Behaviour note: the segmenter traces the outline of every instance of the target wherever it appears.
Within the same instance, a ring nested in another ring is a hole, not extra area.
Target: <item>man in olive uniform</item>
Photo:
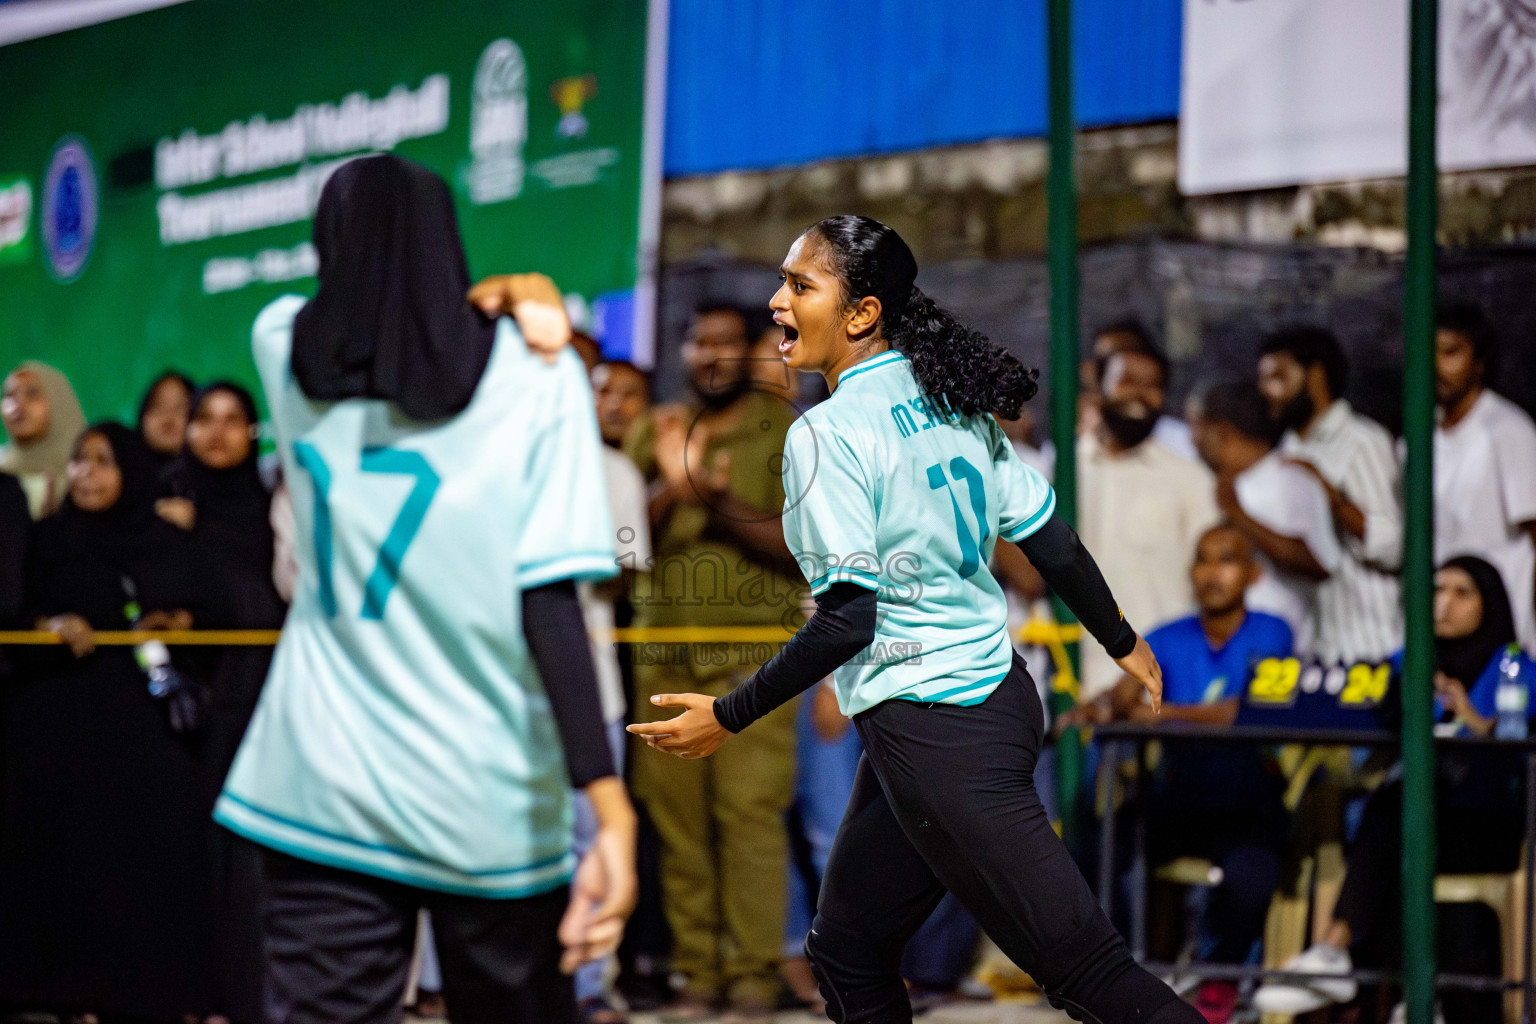
[[[783,440],[797,413],[788,400],[787,371],[783,388],[755,381],[749,356],[757,316],[727,303],[705,303],[696,309],[683,352],[693,395],[689,404],[659,408],[632,428],[625,449],[651,483],[654,566],[649,579],[637,584],[635,626],[761,627],[794,621],[801,593],[779,521],[785,498],[781,477]],[[794,708],[786,705],[711,759],[681,760],[638,743],[634,748],[633,787],[648,808],[662,842],[662,887],[674,941],[673,968],[688,978],[679,1011],[699,1013],[722,1002],[747,1017],[770,1009],[779,984],[777,970],[783,939],[788,846],[783,817],[792,797],[794,778]],[[729,642],[640,645],[635,654],[636,721],[655,721],[676,713],[649,703],[658,694],[696,692],[722,697],[760,666],[759,650]]]

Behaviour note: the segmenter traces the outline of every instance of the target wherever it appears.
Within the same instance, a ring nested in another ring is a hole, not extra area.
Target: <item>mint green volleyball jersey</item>
[[[262,696],[216,808],[217,821],[258,843],[306,859],[430,889],[499,899],[538,894],[568,882],[573,868],[569,787],[559,735],[520,623],[521,592],[555,580],[611,577],[616,567],[593,403],[581,361],[569,350],[552,366],[531,354],[510,319],[499,322],[491,358],[469,406],[454,418],[428,423],[409,420],[384,400],[317,402],[304,397],[290,369],[292,325],[304,299],[287,295],[270,304],[256,320],[252,346],[295,511],[299,573],[297,590]]]
[[[816,596],[836,582],[851,582],[879,592],[877,627],[873,644],[833,674],[840,708],[849,717],[891,698],[972,706],[984,701],[1009,672],[1012,656],[1003,592],[987,566],[998,538],[1016,542],[1029,536],[1049,519],[1056,505],[1053,490],[1041,474],[1023,464],[992,416],[944,417],[929,408],[904,356],[889,350],[842,373],[833,396],[807,412],[790,430],[785,445],[785,538]]]

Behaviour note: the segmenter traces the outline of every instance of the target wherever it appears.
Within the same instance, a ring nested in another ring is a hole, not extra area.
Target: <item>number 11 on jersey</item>
[[[975,539],[966,523],[959,503],[940,463],[927,467],[926,473],[931,490],[947,490],[951,501],[956,531],[962,557],[958,572],[961,579],[967,579],[977,571],[981,563],[981,554],[990,536],[987,519],[985,482],[980,472],[964,457],[955,457],[949,461],[949,471],[958,480],[964,480],[980,534],[979,540]]]

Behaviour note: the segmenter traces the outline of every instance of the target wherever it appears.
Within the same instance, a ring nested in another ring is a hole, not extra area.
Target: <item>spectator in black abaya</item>
[[[141,435],[159,465],[167,466],[181,454],[191,413],[195,385],[187,376],[175,371],[166,371],[152,383],[141,401],[137,423]]]
[[[17,478],[5,473],[0,473],[0,630],[14,625],[21,608],[23,596],[23,571],[27,541],[31,526],[31,519],[25,494]],[[9,666],[4,650],[0,648],[0,680],[8,674]]]
[[[165,480],[171,496],[155,503],[160,516],[189,532],[199,567],[207,573],[204,584],[218,628],[273,629],[281,627],[286,607],[272,584],[273,532],[270,522],[271,496],[258,473],[257,414],[253,396],[240,385],[221,381],[199,390],[193,399],[184,453],[168,468]],[[216,795],[252,712],[270,660],[270,648],[230,650],[212,679],[212,711],[206,744],[215,754],[210,800]]]
[[[250,392],[236,384],[220,381],[198,391],[192,401],[184,453],[166,470],[165,483],[172,496],[156,503],[159,515],[189,532],[200,577],[210,603],[211,627],[241,629],[275,629],[282,625],[286,607],[272,584],[273,532],[269,519],[271,499],[258,472],[256,436],[257,412]],[[262,939],[259,920],[260,852],[255,846],[223,829],[214,830],[212,916],[216,1010],[239,1024],[261,1019]],[[205,808],[210,813],[255,707],[271,661],[271,647],[224,648],[210,667],[210,708],[203,742]]]
[[[0,630],[16,624],[23,597],[23,573],[26,545],[31,526],[31,518],[25,493],[17,480],[8,474],[0,473]],[[0,646],[0,688],[8,681],[12,667],[4,648]],[[0,745],[4,738],[5,700],[0,696]],[[0,832],[4,831],[5,821],[0,814]],[[3,792],[3,774],[0,774],[0,792]],[[5,760],[0,756],[0,773]]]
[[[1306,985],[1265,985],[1255,1003],[1264,1012],[1309,1012],[1332,1002],[1347,1002],[1357,994],[1354,982],[1330,977],[1355,967],[1395,967],[1401,963],[1401,872],[1403,783],[1396,767],[1387,781],[1369,797],[1348,855],[1345,880],[1324,938],[1284,966],[1286,970],[1318,976]],[[1438,734],[1487,736],[1494,729],[1501,661],[1507,656],[1518,660],[1526,680],[1536,676],[1536,668],[1516,645],[1516,619],[1500,572],[1485,559],[1467,554],[1447,560],[1435,574],[1435,710]],[[1515,871],[1524,834],[1523,760],[1507,751],[1441,749],[1436,756],[1436,872],[1442,874],[1506,874]],[[1475,907],[1443,906],[1439,909],[1440,969],[1454,974],[1499,974],[1496,929],[1479,926]],[[1448,1024],[1478,1024],[1499,1019],[1500,995],[1493,993],[1447,991],[1440,996]]]
[[[189,539],[152,512],[158,484],[154,459],[136,432],[115,423],[86,430],[68,462],[68,495],[59,513],[35,525],[28,548],[26,607],[30,622],[65,636],[67,647],[36,649],[6,691],[0,830],[0,998],[15,1008],[173,1020],[206,1012],[206,801],[200,796],[197,753],[184,735],[173,732],[166,709],[152,697],[132,647],[95,647],[96,630],[191,627],[201,605]]]

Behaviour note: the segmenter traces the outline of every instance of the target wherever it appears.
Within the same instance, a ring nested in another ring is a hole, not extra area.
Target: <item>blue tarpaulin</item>
[[[670,176],[767,167],[1000,138],[1042,136],[1046,130],[1046,0],[671,0],[665,171]],[[1074,0],[1077,120],[1086,127],[1175,119],[1179,96],[1182,0]]]

